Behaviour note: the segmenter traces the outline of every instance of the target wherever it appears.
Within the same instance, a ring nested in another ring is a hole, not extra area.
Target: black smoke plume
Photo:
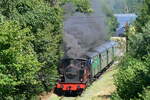
[[[72,14],[71,17],[69,14],[66,14],[64,25],[64,38],[65,56],[67,57],[76,58],[83,57],[81,56],[87,53],[85,52],[87,52],[93,48],[100,45],[106,41],[107,34],[108,34],[107,30],[108,28],[106,24],[106,16],[104,12],[102,10],[101,0],[91,0],[92,7],[94,11],[93,13],[89,14],[85,14],[77,12]],[[67,13],[70,12],[75,12],[73,11],[73,7],[71,4],[67,4],[65,8]]]

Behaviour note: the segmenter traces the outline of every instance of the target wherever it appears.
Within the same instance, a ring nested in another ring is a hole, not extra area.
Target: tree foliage
[[[110,37],[116,34],[116,29],[118,26],[117,18],[115,17],[112,10],[107,6],[110,6],[104,3],[103,6],[103,10],[106,16],[108,28],[110,29],[108,29],[109,31],[109,37]],[[104,0],[103,2],[105,2]]]
[[[119,71],[116,76],[116,79],[115,84],[117,87],[117,92],[120,97],[124,100],[130,100],[132,98],[138,97],[138,93],[141,93],[143,91],[143,87],[147,87],[149,85],[149,81],[148,81],[150,78],[149,70],[148,66],[146,66],[143,62],[131,57],[126,58],[123,62],[122,61],[121,67]]]
[[[112,100],[147,100],[146,97],[143,96],[147,95],[149,98],[149,87],[150,81],[149,83],[150,77],[150,59],[150,55],[143,57],[143,60],[141,60],[134,58],[130,56],[125,58],[120,64],[121,68],[120,66],[119,72],[115,75],[115,85],[117,86],[117,90],[112,97]]]
[[[17,100],[25,99],[30,100],[32,96],[40,93],[43,91],[48,91],[54,87],[58,77],[57,68],[59,60],[63,53],[60,47],[62,41],[63,23],[63,12],[62,5],[69,1],[67,0],[0,0],[0,78],[1,76],[0,85],[0,98],[8,100]],[[71,1],[75,2],[77,9],[81,6],[79,12],[86,12],[89,8],[88,0],[83,1],[82,5],[77,6],[80,2],[76,0]],[[85,2],[87,5],[83,5]]]
[[[116,82],[115,83],[117,87],[117,90],[112,97],[112,100],[148,100],[150,96],[149,92],[149,88],[150,72],[150,34],[149,32],[150,24],[149,20],[150,22],[149,15],[150,17],[149,9],[150,5],[148,4],[150,3],[149,0],[144,0],[144,3],[140,13],[139,17],[136,22],[134,26],[130,27],[128,31],[127,30],[128,42],[129,43],[128,46],[129,50],[126,57],[125,58],[120,64],[120,66],[119,71],[115,77]],[[134,30],[131,29],[134,28]]]
[[[113,8],[112,10],[110,4],[111,3],[113,2],[109,0],[101,0],[101,4],[99,5],[101,5],[101,9],[106,19],[106,23],[108,27],[107,31],[108,29],[108,36],[107,37],[108,39],[112,36],[116,34],[116,30],[118,26],[117,18],[114,16]]]
[[[150,26],[150,22],[146,22],[148,23],[143,27],[142,28],[142,32],[136,32],[136,34],[130,35],[129,38],[129,51],[130,55],[131,55],[139,59],[142,59],[144,56],[149,54],[150,48],[150,35],[149,30]]]
[[[111,0],[111,4],[112,8],[115,13],[138,13],[138,12],[142,5],[142,2],[145,0]]]
[[[4,99],[5,99],[5,97],[12,95],[12,96],[15,95],[23,93],[24,90],[24,92],[28,92],[30,93],[34,91],[35,90],[29,87],[40,84],[39,83],[39,81],[37,79],[37,73],[40,69],[41,63],[38,62],[36,54],[33,49],[32,47],[33,47],[32,43],[30,41],[35,37],[31,35],[30,34],[30,29],[28,28],[21,28],[18,23],[10,21],[9,21],[0,25],[0,75],[1,79],[0,82],[0,97]]]
[[[91,9],[91,5],[90,0],[60,0],[63,2],[60,2],[64,5],[66,3],[72,3],[75,7],[75,11],[83,13],[90,13],[94,11]]]

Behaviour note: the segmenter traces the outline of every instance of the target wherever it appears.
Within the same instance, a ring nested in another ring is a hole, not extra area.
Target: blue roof
[[[115,18],[116,17],[119,24],[118,28],[117,29],[117,36],[119,34],[123,34],[125,30],[125,28],[124,28],[128,22],[128,24],[130,24],[134,22],[138,16],[137,15],[133,13],[134,14],[130,13],[132,14],[114,14]]]
[[[137,16],[136,14],[114,14],[115,18],[116,17],[119,24],[119,27],[121,27],[125,26],[126,23],[130,24],[134,21],[136,20]]]

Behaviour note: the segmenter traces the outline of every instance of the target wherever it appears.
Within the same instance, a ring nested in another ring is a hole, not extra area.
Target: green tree
[[[140,8],[141,8],[142,4],[144,0],[105,0],[110,2],[110,6],[113,10],[114,13],[138,13]]]
[[[120,66],[119,72],[115,75],[115,84],[117,87],[117,93],[115,97],[114,95],[113,100],[116,100],[114,99],[117,95],[117,98],[121,98],[123,100],[129,100],[134,98],[138,98],[139,97],[139,93],[143,93],[141,92],[145,89],[142,87],[146,87],[149,86],[150,73],[149,72],[149,66],[148,66],[144,64],[148,62],[146,61],[145,63],[132,57],[125,57],[127,58],[123,60]]]
[[[136,23],[137,30],[140,32],[142,31],[142,27],[144,27],[148,20],[149,22],[150,18],[150,12],[149,14],[150,6],[150,1],[148,0],[143,0],[143,4],[140,10]]]
[[[129,51],[130,55],[134,56],[134,57],[139,59],[143,59],[143,57],[149,54],[150,48],[150,29],[149,31],[150,26],[150,22],[149,21],[144,25],[146,26],[142,27],[142,32],[137,32],[134,34],[128,36],[129,38]],[[130,30],[128,33],[132,33]]]
[[[109,38],[114,35],[116,34],[116,28],[118,27],[118,23],[116,18],[113,13],[113,12],[112,8],[111,10],[106,0],[102,1],[102,10],[106,16],[107,22],[106,22],[108,26],[108,31],[109,29],[108,33],[109,31],[108,38]]]
[[[133,100],[149,100],[150,94],[149,90],[149,86],[150,82],[149,83],[150,75],[150,55],[146,55],[143,59],[145,60],[140,61],[132,57],[131,57],[124,59],[122,63],[121,64],[122,66],[117,75],[115,75],[116,77],[117,91],[112,95],[112,100],[128,100],[126,99]],[[142,64],[140,66],[136,65],[138,64]]]
[[[0,77],[2,78],[0,81],[0,98],[7,99],[11,97],[16,100],[18,98],[20,100],[20,98],[29,99],[32,95],[37,94],[43,91],[49,91],[55,84],[58,77],[57,68],[60,57],[63,55],[62,51],[60,48],[62,42],[63,22],[63,12],[62,5],[69,1],[67,0],[0,0]],[[86,6],[82,5],[87,2],[84,2],[77,9],[81,6],[85,10],[79,10],[80,12],[87,11],[89,7],[88,2]],[[79,0],[73,0],[76,7],[78,3],[79,5]]]
[[[75,11],[83,13],[90,13],[94,11],[91,9],[91,5],[90,0],[61,0],[61,4],[63,4],[63,5],[67,3],[72,3],[75,7]]]
[[[52,88],[54,85],[56,81],[56,77],[58,76],[57,71],[57,67],[60,55],[62,54],[59,48],[61,44],[62,39],[61,35],[63,26],[62,24],[63,18],[62,19],[63,14],[62,9],[58,6],[51,6],[43,0],[16,0],[4,2],[6,1],[4,0],[1,2],[2,8],[2,14],[9,19],[19,21],[21,27],[24,28],[29,27],[32,29],[31,30],[30,34],[34,36],[34,37],[31,41],[34,51],[35,52],[39,62],[41,63],[45,63],[41,66],[41,70],[39,72],[39,79],[43,84],[43,88],[47,90],[48,91],[49,90],[48,87]]]
[[[33,49],[32,46],[33,46],[30,41],[35,37],[31,35],[30,34],[30,30],[31,29],[27,28],[22,29],[17,22],[8,21],[0,25],[0,78],[1,76],[0,85],[0,97],[4,99],[6,99],[7,96],[12,96],[22,94],[26,92],[30,94],[29,95],[34,91],[34,88],[31,88],[31,87],[39,84],[39,81],[37,79],[37,73],[40,69],[41,63],[38,62],[36,54]]]
[[[116,82],[117,90],[112,97],[112,100],[148,100],[150,96],[149,93],[149,87],[150,81],[149,83],[150,77],[150,57],[149,53],[150,49],[150,34],[149,30],[150,26],[150,12],[149,14],[150,1],[148,0],[144,0],[143,6],[142,9],[139,14],[140,14],[135,24],[135,28],[136,27],[134,31],[129,29],[127,33],[129,39],[128,44],[129,42],[129,50],[127,55],[130,55],[130,57],[126,56],[124,60],[120,63],[120,66],[118,74],[116,76]]]

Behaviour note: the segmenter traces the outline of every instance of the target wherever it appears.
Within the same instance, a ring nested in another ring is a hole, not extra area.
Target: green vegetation
[[[89,13],[93,11],[94,10],[90,9],[90,5],[91,7],[89,0],[74,0],[74,4],[76,5],[76,11],[79,11],[83,13]]]
[[[118,27],[118,23],[116,17],[114,15],[113,9],[111,9],[110,4],[109,6],[110,0],[101,0],[101,2],[102,10],[106,17],[106,24],[108,25],[108,29],[106,30],[108,30],[108,34],[107,38],[110,39],[110,37],[114,35],[115,33],[116,35],[116,28]]]
[[[103,11],[105,12],[107,21],[106,23],[107,23],[109,30],[108,28],[109,31],[107,32],[109,32],[108,36],[109,38],[114,35],[116,34],[116,28],[118,27],[118,23],[116,18],[113,13],[113,11],[109,8],[107,4],[105,5],[103,5]]]
[[[119,71],[115,76],[115,84],[117,88],[117,91],[113,94],[112,99],[113,100],[148,100],[150,97],[150,92],[149,88],[150,84],[150,53],[149,55],[150,47],[150,16],[149,12],[150,8],[150,1],[148,0],[144,0],[144,2],[140,12],[140,14],[134,26],[129,27],[127,31],[128,43],[128,52],[121,62],[119,66],[120,66]]]
[[[62,1],[61,4],[70,3],[72,3],[75,7],[75,11],[85,13],[90,13],[94,11],[91,9],[91,7],[90,0],[60,0]]]
[[[31,87],[33,86],[38,86],[39,82],[40,81],[36,80],[36,75],[40,68],[41,63],[38,62],[36,54],[33,49],[32,46],[32,44],[28,41],[31,41],[33,36],[31,35],[30,34],[30,29],[28,28],[21,28],[17,23],[12,21],[8,21],[3,24],[0,25],[0,34],[1,32],[0,41],[1,46],[0,51],[0,78],[1,76],[0,85],[0,96],[3,100],[4,99],[14,94],[22,94],[22,92],[28,92],[28,94],[31,92],[35,91],[35,89]]]
[[[108,0],[108,2],[113,10],[114,13],[137,13],[139,9],[142,5],[141,2],[142,4],[143,0]]]
[[[63,23],[63,10],[61,6],[68,1],[64,0],[61,0],[57,2],[57,0],[1,0],[0,3],[0,99],[7,100],[27,100],[34,99],[36,95],[44,91],[48,91],[53,88],[56,82],[58,76],[57,69],[58,62],[63,53],[60,47],[62,41]],[[78,11],[85,12],[89,11],[89,6],[84,6],[84,9],[80,9],[83,7],[82,5]],[[88,4],[88,1],[83,0]],[[78,3],[76,0],[76,4]]]

